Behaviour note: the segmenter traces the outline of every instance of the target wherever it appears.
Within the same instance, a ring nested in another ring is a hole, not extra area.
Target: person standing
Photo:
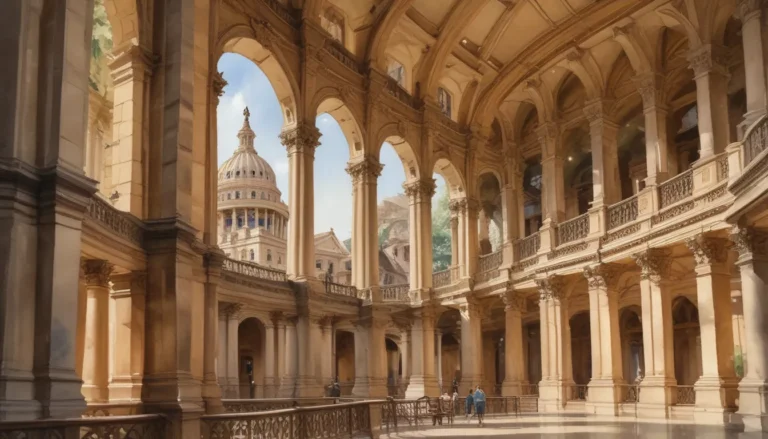
[[[469,422],[472,415],[472,411],[474,403],[473,393],[471,389],[470,389],[468,394],[466,398],[465,399],[465,414],[468,422]]]
[[[475,392],[473,396],[475,407],[475,412],[477,416],[479,421],[479,425],[482,426],[484,421],[485,405],[486,397],[484,392],[478,384]]]

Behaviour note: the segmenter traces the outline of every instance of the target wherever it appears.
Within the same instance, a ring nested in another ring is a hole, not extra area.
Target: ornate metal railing
[[[451,283],[451,268],[433,273],[433,288],[437,288],[450,285]]]
[[[349,437],[371,433],[370,412],[372,404],[381,405],[382,401],[368,401],[311,407],[302,407],[290,409],[252,413],[232,413],[201,416],[202,439],[276,438],[287,439],[303,439]]]
[[[409,302],[409,296],[410,284],[399,284],[397,285],[387,285],[381,287],[381,291],[382,301],[387,302]]]
[[[387,77],[386,89],[389,94],[393,96],[400,101],[410,107],[415,108],[416,106],[416,102],[413,96],[408,93],[408,91],[401,87],[395,79]]]
[[[324,281],[326,294],[331,294],[344,296],[351,297],[358,297],[357,290],[353,285],[348,285],[340,284],[328,281]]]
[[[343,64],[349,69],[356,73],[360,73],[360,67],[354,56],[336,40],[330,39],[326,40],[325,48],[332,56]]]
[[[589,219],[589,214],[586,213],[556,225],[558,244],[559,245],[585,238],[588,236],[590,230]]]
[[[519,261],[535,255],[538,251],[540,247],[540,236],[538,231],[524,238],[517,241],[514,246],[516,254],[516,260]]]
[[[574,401],[586,401],[588,394],[588,385],[577,385],[579,384],[570,386],[570,394],[569,400]]]
[[[744,168],[755,159],[761,152],[765,150],[768,145],[768,118],[764,117],[754,125],[748,131],[744,140]]]
[[[676,385],[676,405],[695,405],[695,393],[694,386],[690,385]]]
[[[479,262],[478,267],[480,272],[484,272],[494,270],[498,268],[502,263],[502,253],[499,249],[499,251],[485,255],[479,257]]]
[[[610,230],[631,222],[636,220],[638,216],[638,196],[635,195],[627,199],[611,205],[607,209],[607,213],[608,229]]]
[[[143,241],[143,229],[140,221],[128,213],[118,210],[102,197],[98,194],[92,197],[87,213],[87,216],[102,226],[129,241],[141,246]]]
[[[728,154],[723,152],[722,154],[718,155],[716,159],[717,173],[717,182],[723,181],[728,179],[729,175],[729,171]]]
[[[143,439],[166,439],[166,419],[160,415],[133,415],[131,416],[114,416],[79,418],[59,420],[16,421],[0,423],[0,438],[19,439],[23,438],[34,439],[107,439],[120,438]]]
[[[639,384],[628,384],[623,386],[623,403],[635,403],[639,402],[639,398],[640,388]]]
[[[658,188],[659,192],[660,208],[664,208],[683,200],[691,196],[693,189],[692,169],[689,169],[670,179],[665,182],[660,184]]]
[[[538,396],[539,392],[538,384],[523,384],[522,383],[521,388],[522,395],[527,396]]]
[[[330,398],[269,398],[265,399],[223,399],[222,404],[227,413],[247,413],[268,411],[292,408],[298,406],[302,407],[311,406],[328,405],[334,403],[334,399]]]
[[[421,424],[432,424],[434,418],[449,418],[453,416],[460,416],[465,414],[465,397],[460,397],[454,400],[445,401],[434,397],[423,397],[416,400],[403,400],[391,399],[382,405],[382,427],[388,429],[403,426],[417,426]],[[538,413],[538,396],[510,396],[506,397],[486,396],[485,415],[518,415],[524,413]]]
[[[298,20],[294,12],[285,7],[282,3],[276,0],[264,0],[268,7],[274,11],[280,18],[295,28],[298,27]]]
[[[261,266],[257,264],[245,261],[239,261],[229,258],[225,258],[222,266],[222,270],[270,281],[283,282],[287,281],[285,272]]]

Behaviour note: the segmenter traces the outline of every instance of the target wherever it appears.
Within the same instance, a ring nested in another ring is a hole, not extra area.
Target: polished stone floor
[[[644,438],[655,439],[747,439],[768,438],[768,434],[728,431],[724,427],[707,425],[697,425],[684,421],[645,421],[632,418],[615,418],[587,417],[582,415],[562,416],[539,415],[516,418],[487,418],[484,426],[480,427],[475,419],[468,423],[464,418],[457,418],[453,426],[432,427],[431,425],[414,428],[400,428],[397,432],[383,433],[380,439],[431,438],[456,438],[461,437],[484,438],[497,438],[508,437],[518,439],[531,439],[538,438],[557,439],[561,438],[574,439]]]

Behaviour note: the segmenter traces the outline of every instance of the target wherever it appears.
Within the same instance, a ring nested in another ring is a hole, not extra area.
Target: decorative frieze
[[[650,248],[645,251],[634,255],[633,258],[641,270],[641,278],[644,280],[649,280],[656,284],[660,283],[664,279],[669,277],[672,259],[671,258],[671,251],[667,249]]]
[[[301,123],[294,127],[283,131],[280,135],[280,140],[283,146],[285,146],[289,155],[296,153],[305,154],[314,154],[315,149],[319,146],[319,139],[321,135],[319,131],[315,126],[308,123]]]
[[[728,255],[728,240],[724,238],[709,237],[702,235],[687,239],[686,244],[692,253],[696,262],[697,266],[720,264],[726,262]]]
[[[96,260],[91,259],[82,261],[82,270],[85,280],[86,286],[109,287],[110,277],[113,271],[114,265],[104,260]]]

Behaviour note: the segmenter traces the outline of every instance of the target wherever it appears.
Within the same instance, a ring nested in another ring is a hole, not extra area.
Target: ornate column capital
[[[764,0],[742,0],[737,7],[736,14],[740,21],[744,24],[752,19],[760,17],[763,6]]]
[[[610,116],[610,114],[612,107],[612,102],[605,99],[599,98],[586,102],[584,107],[583,112],[590,126],[597,125],[601,127],[605,126],[612,127],[617,127]]]
[[[558,301],[566,298],[565,291],[565,284],[561,276],[552,275],[545,278],[536,279],[535,281],[538,287],[540,296],[540,300],[553,299]]]
[[[654,72],[647,72],[636,75],[632,79],[643,101],[643,106],[646,111],[652,108],[666,110],[666,97],[663,92],[663,86],[664,76]]]
[[[697,266],[706,266],[716,264],[721,264],[726,262],[728,258],[728,250],[729,244],[727,239],[723,238],[709,237],[701,234],[687,240],[686,244],[692,253]]]
[[[222,72],[215,71],[213,75],[212,81],[212,85],[213,91],[216,96],[217,102],[218,104],[218,99],[222,96],[224,92],[224,88],[229,84],[224,78]]]
[[[97,260],[89,259],[81,262],[81,266],[85,281],[86,286],[93,287],[101,287],[108,288],[114,265],[104,260]]]
[[[650,248],[643,252],[633,255],[634,260],[641,269],[641,279],[645,280],[649,280],[658,285],[664,278],[669,276],[672,260],[670,256],[671,252],[667,249],[655,248]]]
[[[739,253],[740,259],[749,259],[756,256],[763,257],[768,257],[768,233],[749,227],[741,227],[737,226],[732,229],[731,238],[736,248]]]
[[[243,305],[239,303],[225,303],[227,304],[220,303],[219,311],[221,315],[225,317],[229,320],[239,320],[241,311],[242,311]]]
[[[526,309],[524,296],[514,291],[509,291],[502,295],[502,300],[505,306],[505,312],[509,313],[514,312],[520,313]]]
[[[588,283],[589,289],[606,289],[613,290],[616,288],[620,276],[624,270],[622,266],[618,264],[607,263],[584,267],[583,273]]]
[[[556,141],[559,133],[559,129],[557,124],[550,121],[542,124],[535,131],[540,143],[545,144],[550,143]]]
[[[371,180],[375,181],[381,174],[383,167],[375,157],[370,155],[366,155],[359,161],[347,163],[346,171],[352,178],[354,184]]]
[[[296,153],[314,155],[315,150],[319,144],[319,139],[321,135],[318,129],[312,124],[304,122],[297,125],[284,131],[280,135],[280,140],[282,144],[288,151],[289,155]]]
[[[466,302],[459,305],[459,311],[462,315],[470,320],[475,319],[479,319],[482,317],[483,309],[482,307],[476,299],[475,300],[468,298]]]
[[[436,188],[435,179],[420,179],[410,182],[403,183],[403,187],[406,195],[412,200],[418,202],[422,201],[425,202],[429,201],[430,202],[435,193]]]
[[[727,76],[728,72],[726,66],[727,61],[725,55],[725,50],[721,47],[709,44],[697,48],[690,51],[688,55],[688,59],[690,63],[690,67],[694,72],[694,76],[697,78],[704,75],[714,73]]]

